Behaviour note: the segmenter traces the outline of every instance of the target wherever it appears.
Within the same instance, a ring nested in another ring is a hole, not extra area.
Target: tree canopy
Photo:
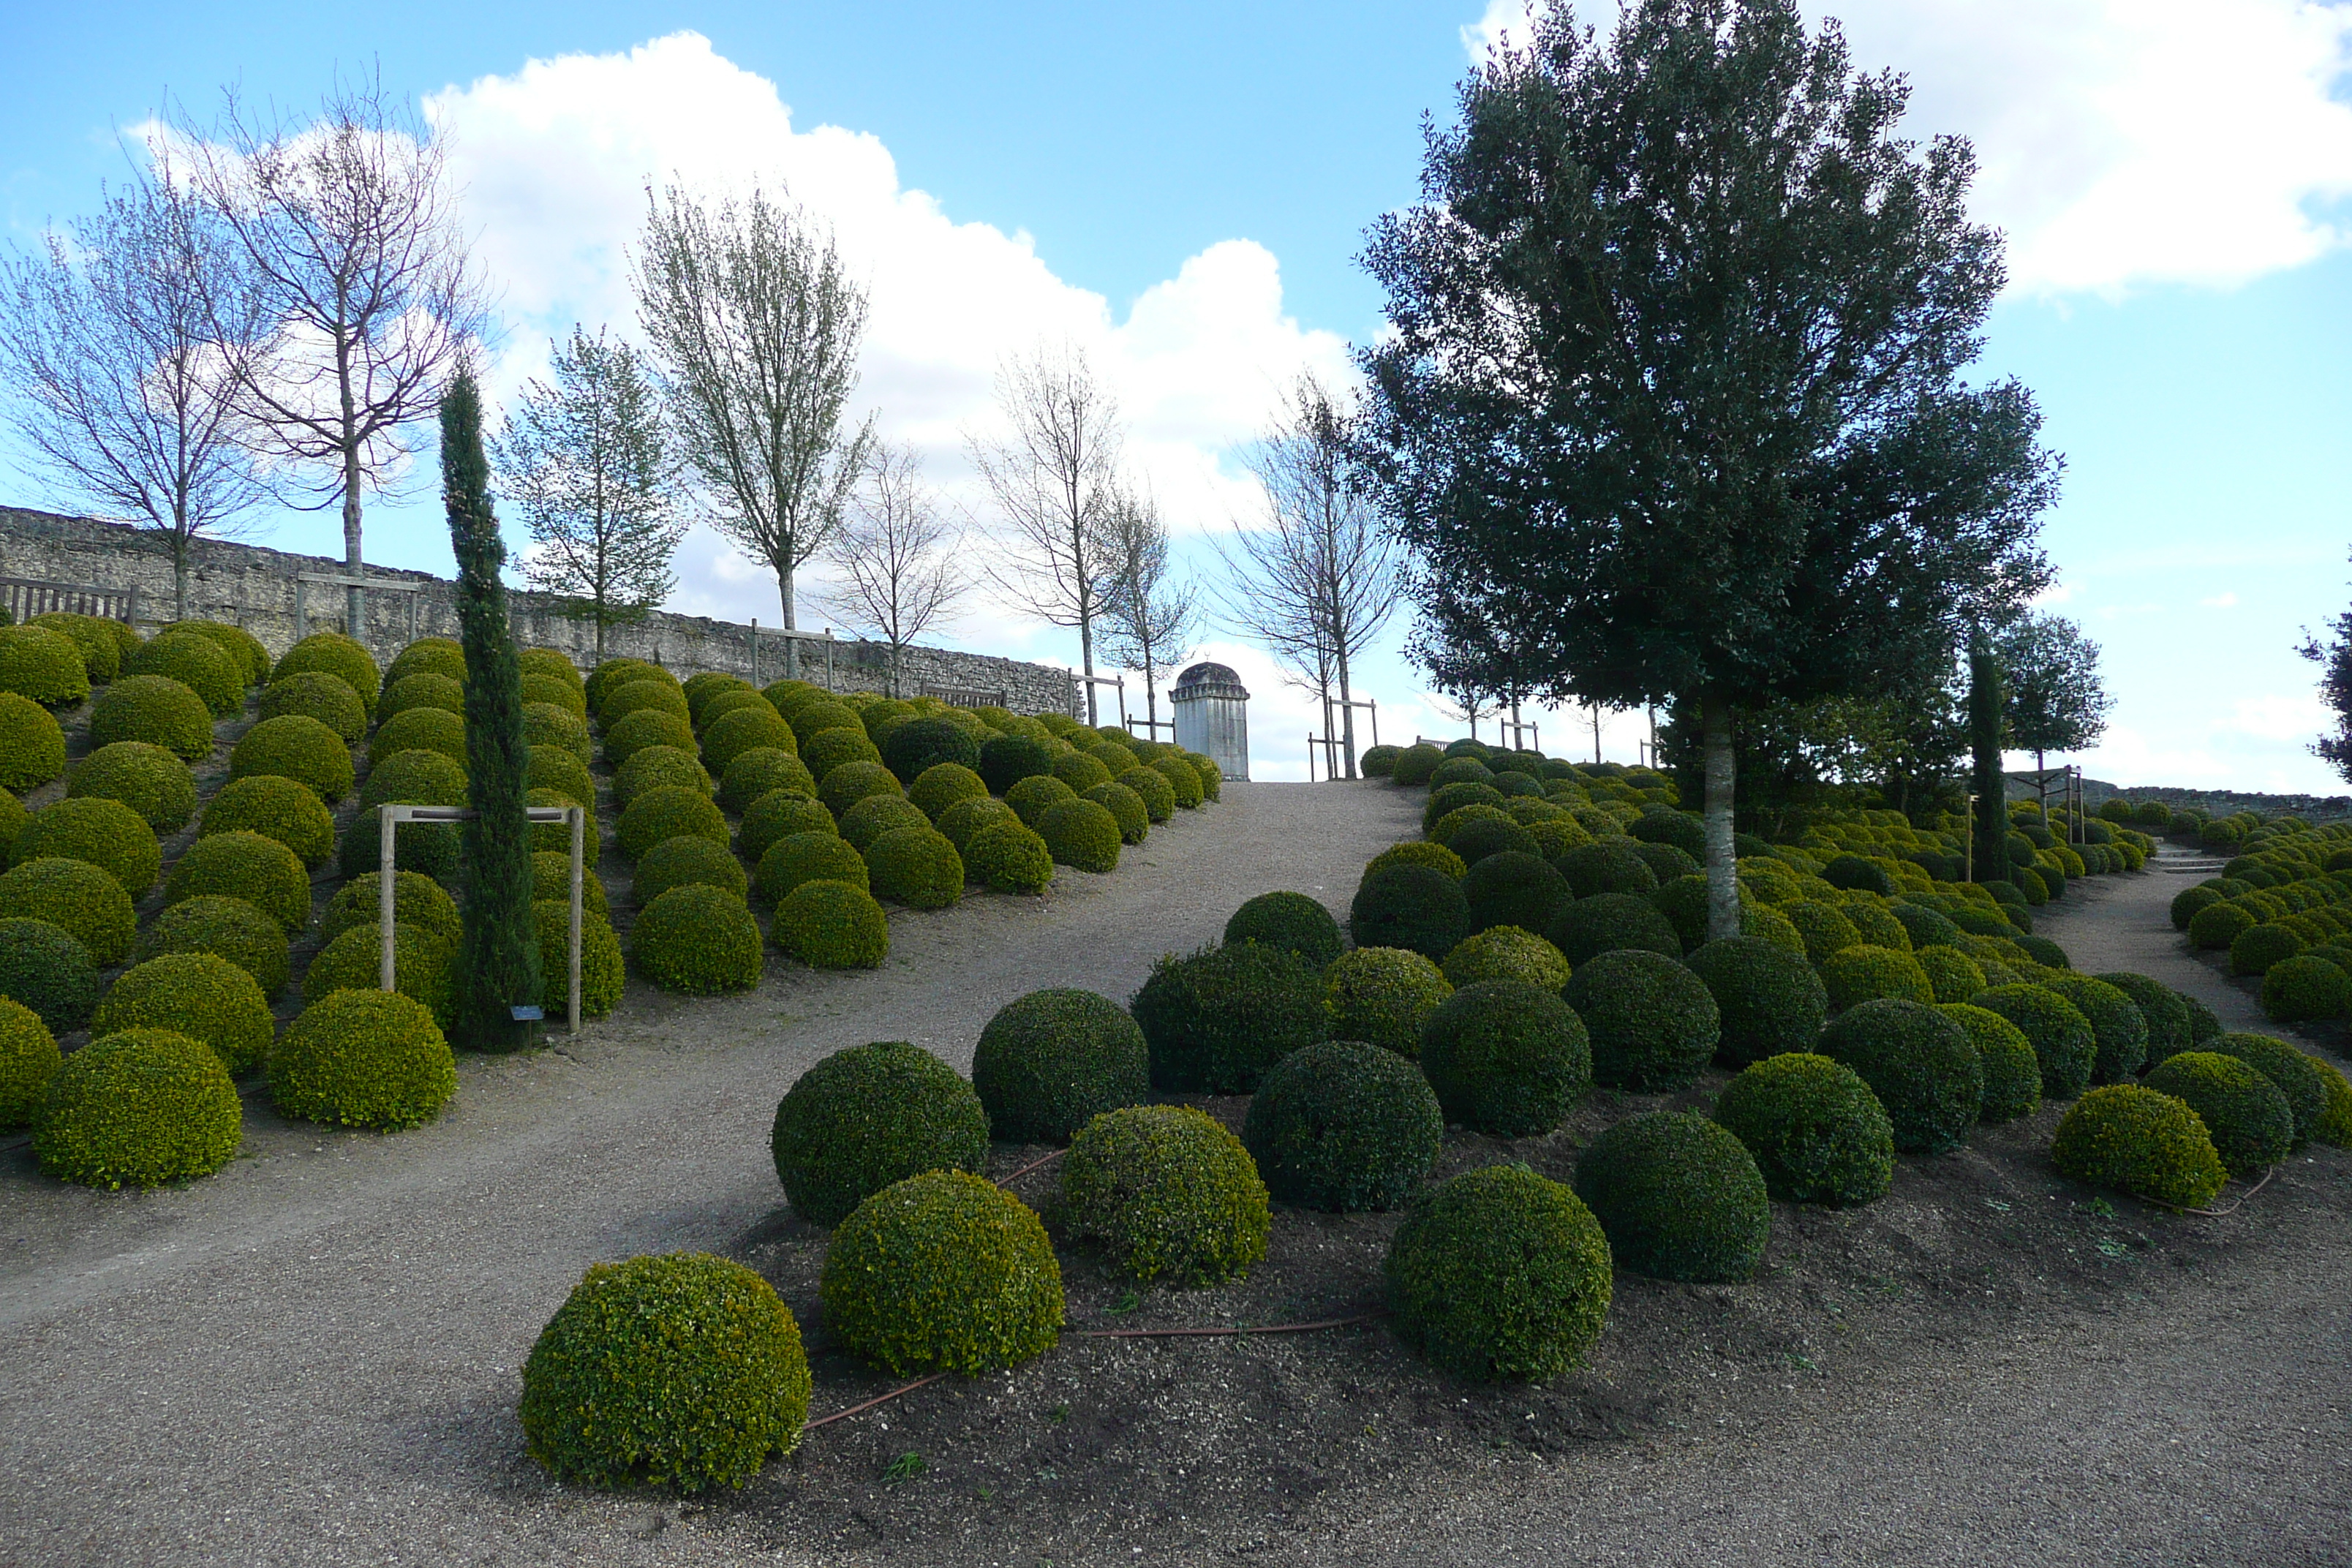
[[[2047,753],[2076,751],[2092,744],[2103,732],[2113,700],[2105,692],[2098,673],[2099,648],[2074,622],[2054,615],[2033,612],[2020,617],[1997,634],[1992,647],[2001,664],[2006,696],[2005,715],[2011,745],[2035,753],[2038,769]]]

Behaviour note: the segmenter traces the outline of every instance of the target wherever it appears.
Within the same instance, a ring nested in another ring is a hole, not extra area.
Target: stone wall
[[[338,586],[297,583],[297,574],[342,574],[342,562],[229,542],[199,540],[193,549],[187,614],[242,626],[277,654],[310,631],[345,631],[345,592]],[[0,508],[0,576],[139,591],[139,622],[148,630],[173,618],[173,585],[170,557],[153,544],[151,530],[19,509]],[[764,684],[785,674],[785,639],[776,630],[656,611],[641,624],[607,630],[607,656],[651,658],[682,678],[706,669],[734,673]],[[917,645],[901,651],[901,685],[908,696],[927,689],[969,702],[996,701],[1018,713],[1080,712],[1079,683],[1069,672],[1054,667]],[[360,638],[384,662],[416,636],[457,636],[452,582],[428,574],[370,566],[367,576],[415,590],[368,592]],[[803,677],[844,690],[884,690],[889,682],[887,644],[842,637],[827,643],[799,639]],[[593,663],[593,626],[554,614],[541,595],[512,593],[517,636],[524,646],[559,647],[584,668]]]

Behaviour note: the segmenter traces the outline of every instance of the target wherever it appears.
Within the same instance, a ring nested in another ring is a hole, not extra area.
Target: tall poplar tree
[[[512,1016],[516,1007],[539,1004],[542,994],[534,913],[530,834],[526,815],[530,751],[522,722],[520,669],[501,573],[507,556],[493,510],[478,386],[469,368],[461,367],[441,399],[440,416],[444,496],[457,568],[456,599],[468,676],[465,696],[469,804],[475,813],[461,833],[465,880],[457,1033],[463,1043],[479,1049],[511,1049],[529,1042],[533,1030]]]
[[[1970,645],[1968,712],[1971,755],[1970,788],[1976,798],[1970,826],[1973,841],[1974,879],[1979,882],[2010,879],[2008,837],[2010,830],[2003,765],[2006,700],[2000,664],[1989,641],[1980,637]]]

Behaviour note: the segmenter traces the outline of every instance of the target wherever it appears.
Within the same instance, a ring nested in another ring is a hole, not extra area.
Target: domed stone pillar
[[[1250,695],[1233,668],[1212,661],[1192,665],[1179,676],[1171,696],[1178,747],[1205,755],[1217,762],[1225,781],[1247,782],[1250,776],[1246,703]]]

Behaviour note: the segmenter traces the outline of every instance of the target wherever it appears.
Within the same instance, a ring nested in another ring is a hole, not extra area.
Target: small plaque
[[[542,1021],[544,1016],[542,1008],[537,1005],[513,1005],[510,1010],[511,1020],[518,1022],[533,1021]]]

